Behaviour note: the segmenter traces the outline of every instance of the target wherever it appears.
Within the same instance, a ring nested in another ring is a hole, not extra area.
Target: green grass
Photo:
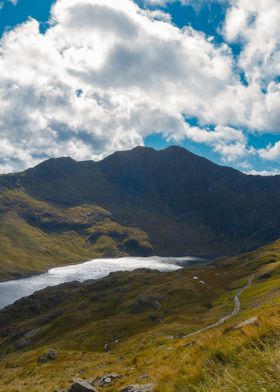
[[[211,267],[167,273],[141,271],[129,273],[118,273],[98,282],[50,289],[27,299],[15,317],[15,309],[2,313],[0,320],[9,330],[9,335],[1,341],[1,352],[6,354],[0,364],[0,379],[6,391],[53,391],[54,387],[64,388],[81,369],[84,378],[94,378],[113,371],[122,374],[123,378],[106,391],[117,391],[121,386],[145,380],[155,382],[157,392],[186,391],[202,392],[235,391],[276,391],[279,384],[278,370],[280,326],[279,298],[274,291],[280,285],[279,264],[274,262],[269,264],[263,256],[270,250],[258,251],[256,276],[252,287],[241,296],[242,312],[224,325],[193,337],[181,338],[186,334],[212,323],[232,309],[232,299],[237,288],[245,284],[254,263],[250,253],[235,260],[234,268],[228,266],[228,261],[220,261],[216,268]],[[22,350],[16,349],[17,340],[12,340],[17,331],[36,331],[30,346]],[[41,352],[49,346],[59,351],[59,359],[53,363],[38,365],[37,359]],[[239,322],[257,315],[259,319],[257,325],[234,331],[231,327]],[[197,274],[213,288],[207,289],[192,279]],[[268,269],[274,277],[264,281],[258,279]],[[61,298],[61,302],[52,307],[53,298]],[[109,344],[111,350],[108,354],[104,350],[104,344]],[[45,323],[41,320],[47,320],[56,311],[57,316]],[[134,308],[140,297],[142,306]],[[155,304],[156,300],[160,301],[160,307]]]
[[[280,257],[280,241],[269,246],[236,258],[218,261],[213,265],[204,266],[167,273],[152,271],[118,272],[100,281],[69,284],[45,290],[30,297],[0,313],[0,392],[24,391],[52,392],[56,387],[59,391],[69,386],[73,377],[78,376],[88,380],[114,372],[121,374],[122,378],[103,391],[119,391],[121,387],[131,384],[152,382],[156,384],[155,392],[254,392],[258,391],[279,392],[280,326]],[[213,323],[232,311],[235,292],[245,285],[251,273],[255,274],[252,286],[241,295],[241,312],[222,325],[193,336],[185,337],[190,333]],[[38,363],[38,356],[49,348],[57,349],[59,356],[57,360],[43,365]],[[236,324],[253,317],[258,317],[256,324],[234,330]],[[205,287],[194,280],[192,276],[198,276],[209,284]],[[19,344],[27,340],[31,332],[31,341],[25,348],[19,348]],[[118,229],[114,224],[108,224],[107,229]],[[106,343],[110,348],[109,353],[104,350]]]
[[[146,255],[153,252],[148,236],[140,229],[125,227],[114,221],[109,211],[97,206],[87,205],[64,209],[34,199],[19,190],[1,192],[0,201],[0,241],[1,245],[0,264],[0,281],[44,271],[52,267],[80,262],[97,257],[117,257],[133,254],[134,248],[141,254]],[[92,234],[98,232],[98,237],[92,241]]]

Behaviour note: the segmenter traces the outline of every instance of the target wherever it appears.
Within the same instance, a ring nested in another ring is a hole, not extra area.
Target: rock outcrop
[[[52,349],[50,349],[46,351],[39,356],[38,361],[39,363],[44,364],[51,361],[55,361],[58,357],[58,352]]]
[[[120,392],[152,392],[154,389],[154,385],[152,384],[140,385],[136,384],[138,385],[131,385],[124,388],[122,388]]]
[[[73,379],[73,383],[68,391],[69,392],[89,392],[89,391],[93,392],[97,392],[97,391],[89,382],[82,380],[77,379]]]
[[[242,329],[244,327],[248,326],[252,325],[250,326],[255,326],[257,325],[258,317],[253,317],[253,318],[246,320],[240,323],[233,328],[236,329]]]

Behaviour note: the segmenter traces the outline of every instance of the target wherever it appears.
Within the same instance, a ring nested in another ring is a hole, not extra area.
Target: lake
[[[43,289],[49,286],[55,286],[63,283],[75,281],[82,282],[91,279],[99,279],[108,275],[112,272],[123,271],[131,271],[140,268],[145,268],[164,272],[177,270],[196,260],[201,262],[201,259],[190,257],[175,258],[171,257],[166,258],[155,256],[149,258],[133,257],[126,257],[114,259],[96,259],[80,264],[50,269],[48,272],[25,278],[0,283],[0,310],[13,303],[20,298],[28,296],[39,290]]]

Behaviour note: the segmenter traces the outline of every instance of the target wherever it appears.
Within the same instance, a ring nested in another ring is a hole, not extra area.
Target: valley
[[[54,267],[82,262],[98,257],[143,256],[153,255],[179,257],[187,255],[202,257],[232,256],[252,250],[276,240],[280,232],[280,176],[269,177],[249,176],[228,167],[219,166],[180,147],[172,147],[159,151],[150,148],[138,147],[129,151],[117,152],[98,162],[77,162],[70,158],[51,159],[21,173],[0,176],[0,281],[16,278],[46,271]]]
[[[0,0],[0,392],[280,392],[280,0]]]
[[[233,169],[216,165],[181,148],[173,147],[162,151],[144,148],[116,153],[99,162],[77,162],[69,158],[51,159],[22,173],[0,176],[0,288],[5,298],[0,315],[0,392],[71,392],[85,383],[92,390],[108,392],[219,392],[223,391],[236,392],[279,392],[280,322],[279,300],[280,274],[280,181],[279,176],[269,177],[248,176]],[[5,292],[5,287],[11,287],[11,299]]]
[[[1,360],[0,365],[0,383],[5,391],[60,391],[71,386],[72,377],[93,381],[113,373],[122,376],[107,385],[95,388],[99,391],[120,391],[123,387],[133,384],[154,384],[156,391],[237,391],[256,391],[259,385],[264,385],[265,390],[277,391],[279,380],[277,369],[280,350],[279,334],[280,241],[255,251],[233,258],[220,259],[205,266],[164,273],[142,269],[131,272],[117,272],[99,281],[69,283],[40,291],[0,311]],[[232,313],[234,298],[239,292],[240,310],[222,323],[216,321]],[[49,350],[54,350],[59,356],[42,364],[37,359]]]

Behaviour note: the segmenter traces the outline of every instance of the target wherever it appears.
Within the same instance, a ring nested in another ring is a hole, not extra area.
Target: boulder
[[[246,320],[240,323],[233,328],[234,329],[240,329],[247,326],[256,326],[257,324],[258,317],[253,317],[253,318]]]
[[[75,379],[73,379],[73,383],[68,392],[89,392],[89,391],[93,392],[97,392],[95,388],[88,382],[83,380]]]
[[[111,385],[115,380],[122,378],[122,376],[114,373],[112,374],[106,375],[102,377],[99,377],[95,380],[94,384],[98,386],[103,387]]]
[[[39,356],[38,361],[39,363],[43,364],[51,361],[55,361],[58,357],[58,352],[52,349],[50,349],[46,351]]]
[[[152,392],[154,389],[154,385],[152,384],[140,385],[136,384],[138,385],[131,385],[124,388],[119,391],[121,392]]]

